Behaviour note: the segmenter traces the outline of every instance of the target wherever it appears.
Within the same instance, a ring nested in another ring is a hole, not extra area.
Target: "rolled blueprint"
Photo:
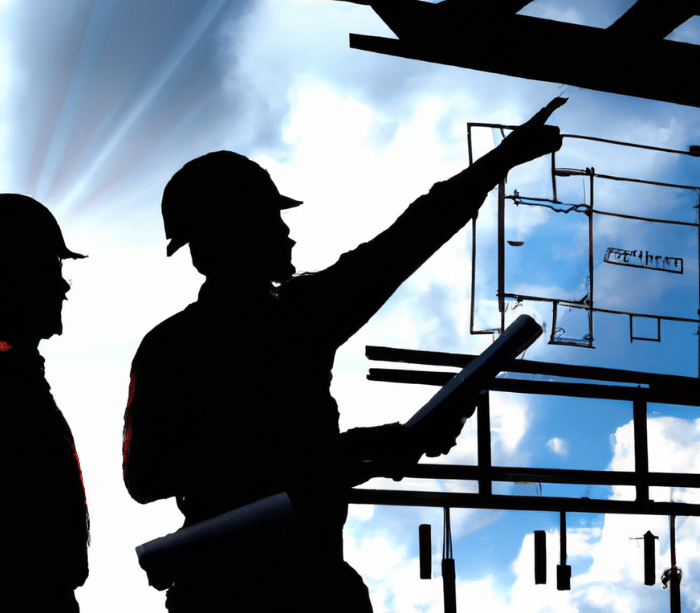
[[[470,417],[474,410],[474,400],[477,394],[487,386],[491,379],[507,367],[508,363],[531,345],[543,332],[542,328],[530,315],[521,315],[502,333],[496,341],[458,373],[406,422],[406,426],[417,429],[432,428],[452,416],[460,414],[464,417]]]
[[[294,522],[296,518],[289,495],[281,493],[231,511],[145,543],[136,548],[140,566],[148,573],[150,584],[159,589],[165,589],[171,585],[171,570],[176,564],[178,559],[194,549],[237,535],[288,525]]]

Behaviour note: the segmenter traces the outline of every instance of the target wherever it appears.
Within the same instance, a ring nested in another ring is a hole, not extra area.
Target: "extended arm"
[[[449,180],[435,185],[429,194],[418,199],[397,220],[393,225],[373,240],[341,258],[337,264],[314,277],[325,284],[324,292],[314,294],[325,298],[324,309],[316,318],[316,323],[323,322],[325,312],[334,318],[326,320],[326,329],[339,334],[338,345],[343,342],[365,323],[407,277],[463,226],[476,215],[487,194],[513,167],[558,149],[562,145],[558,128],[543,125],[544,121],[561,102],[551,103],[528,122],[509,135],[500,146]],[[423,453],[433,456],[448,452],[461,430],[461,424],[456,421],[451,427],[448,423],[441,439],[432,441],[431,446],[417,440],[402,425],[394,424],[377,428],[357,428],[341,435],[342,453],[357,484],[373,476],[400,476],[402,468],[418,460]]]
[[[558,127],[540,125],[541,112],[530,121],[512,132],[499,146],[453,177],[432,187],[429,193],[420,197],[386,230],[370,241],[343,255],[336,264],[321,272],[292,279],[283,290],[293,299],[307,300],[313,297],[300,311],[306,313],[310,334],[321,334],[339,346],[360,329],[410,275],[471,219],[475,218],[489,191],[495,187],[513,167],[558,149],[562,145]]]

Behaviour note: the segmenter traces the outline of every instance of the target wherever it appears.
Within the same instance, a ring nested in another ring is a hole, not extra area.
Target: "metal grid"
[[[465,493],[354,488],[349,495],[349,502],[361,504],[571,512],[662,515],[700,516],[700,504],[692,504],[651,500],[649,491],[650,487],[700,488],[700,474],[686,474],[650,472],[648,458],[647,419],[648,403],[656,403],[700,407],[700,381],[694,378],[593,367],[585,367],[517,360],[512,362],[506,372],[530,375],[546,375],[548,380],[531,380],[508,377],[495,379],[478,400],[476,413],[477,425],[478,460],[476,465],[417,464],[405,476],[421,479],[437,479],[477,481],[479,493]],[[631,471],[601,471],[492,466],[491,455],[490,391],[580,398],[622,400],[632,404],[633,415],[635,470]],[[497,495],[492,492],[495,482],[532,482],[542,484],[577,484],[608,486],[618,485],[634,486],[635,500],[615,500],[567,497]],[[368,346],[367,355],[368,359],[422,365],[462,368],[477,356]],[[401,369],[371,368],[368,380],[443,386],[454,374],[449,372]]]
[[[594,216],[599,215],[671,226],[682,226],[697,229],[698,255],[700,259],[700,221],[692,222],[639,216],[604,210],[597,206],[595,199],[597,181],[614,181],[693,191],[697,194],[696,207],[700,207],[700,185],[689,185],[648,180],[597,173],[594,168],[574,169],[556,167],[556,153],[551,153],[551,179],[552,198],[526,197],[515,191],[511,194],[507,193],[505,180],[498,185],[497,258],[497,293],[500,324],[498,328],[480,329],[475,328],[476,265],[477,253],[477,219],[472,226],[472,269],[471,282],[472,300],[470,310],[470,334],[485,334],[502,333],[505,328],[506,301],[529,301],[550,303],[552,307],[552,329],[549,343],[564,345],[593,348],[593,312],[623,315],[630,318],[630,343],[636,340],[661,341],[661,321],[670,321],[700,324],[700,319],[610,309],[596,306],[594,300]],[[507,202],[537,206],[551,206],[564,204],[558,198],[560,178],[577,175],[588,178],[590,203],[570,204],[570,209],[588,216],[588,291],[585,300],[578,303],[559,297],[549,297],[508,292],[505,284],[506,260],[505,219]],[[588,315],[588,333],[581,339],[568,338],[557,325],[560,307],[586,310]],[[697,152],[677,150],[573,134],[564,134],[562,139],[579,139],[619,146],[697,157]],[[657,321],[658,335],[653,338],[634,335],[633,318],[649,318]],[[488,123],[468,122],[469,162],[473,164],[473,128],[487,128],[503,131],[513,129],[517,126]],[[698,287],[698,303],[700,307],[700,274],[699,270]],[[666,272],[680,272],[674,269]]]

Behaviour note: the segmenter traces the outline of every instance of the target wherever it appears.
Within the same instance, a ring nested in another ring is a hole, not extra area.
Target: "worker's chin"
[[[63,329],[62,316],[59,308],[55,313],[39,322],[37,326],[40,332],[40,338],[44,339],[48,339],[54,336],[58,336],[62,335]]]
[[[41,339],[48,339],[54,336],[58,336],[62,335],[63,329],[62,323],[57,325],[55,325],[46,328],[42,334]]]
[[[296,273],[296,269],[294,265],[290,263],[288,263],[283,266],[280,266],[275,272],[273,276],[273,282],[279,283],[283,283],[289,280]]]

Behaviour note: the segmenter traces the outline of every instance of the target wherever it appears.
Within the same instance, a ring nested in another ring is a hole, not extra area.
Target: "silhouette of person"
[[[2,574],[2,609],[8,611],[66,613],[80,610],[73,591],[84,583],[88,574],[89,519],[80,466],[71,430],[53,398],[44,375],[44,360],[38,352],[39,341],[62,333],[62,304],[70,287],[61,274],[62,259],[86,257],[67,249],[60,228],[50,211],[32,198],[16,194],[0,194],[0,393],[3,421],[2,463],[4,467],[2,512],[3,548],[6,566]]]
[[[288,492],[299,520],[291,527],[277,528],[222,542],[183,562],[175,572],[165,603],[170,612],[276,611],[291,607],[311,612],[330,611],[359,613],[372,611],[367,589],[358,574],[342,558],[342,528],[347,514],[346,487],[367,480],[369,473],[400,478],[405,467],[417,461],[424,452],[434,456],[449,451],[461,429],[461,421],[429,441],[416,441],[408,428],[398,424],[339,432],[337,405],[329,391],[335,351],[368,321],[406,278],[477,213],[487,194],[512,167],[557,149],[562,144],[557,127],[525,125],[508,136],[498,148],[411,204],[392,226],[372,240],[341,256],[337,263],[320,272],[295,276],[291,255],[294,244],[279,211],[302,203],[281,195],[267,172],[248,158],[229,151],[212,152],[189,162],[166,185],[161,203],[170,256],[188,242],[194,267],[206,277],[196,302],[148,332],[133,360],[124,434],[124,479],[131,496],[141,504],[174,496],[188,526],[280,492]]]

